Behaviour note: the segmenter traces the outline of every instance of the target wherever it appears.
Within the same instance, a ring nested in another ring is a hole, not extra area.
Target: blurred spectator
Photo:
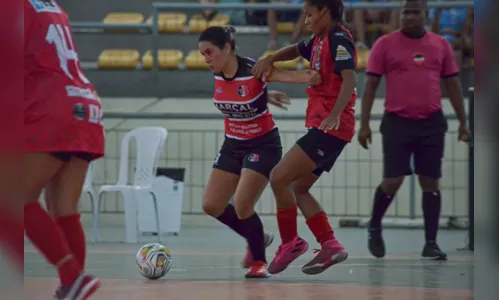
[[[216,10],[212,9],[206,9],[202,11],[202,16],[208,21],[212,20],[217,13],[218,13]],[[200,0],[200,3],[203,4],[213,4],[217,2],[216,0]]]
[[[293,31],[290,42],[291,44],[297,42],[301,34],[305,28],[305,17],[301,10],[297,11],[282,11],[278,12],[275,10],[268,10],[267,20],[269,28],[270,38],[269,49],[277,49],[277,39],[278,35],[277,30],[277,22],[292,22],[296,23]],[[284,3],[299,4],[303,3],[303,0],[270,0],[270,3]],[[265,1],[269,3],[269,0]]]
[[[398,11],[389,9],[369,9],[365,10],[354,10],[350,21],[353,23],[353,31],[356,42],[356,47],[359,49],[367,48],[367,45],[372,45],[377,38],[386,33],[392,32],[398,28]],[[348,2],[389,2],[395,0],[351,0]]]
[[[203,11],[202,16],[208,21],[212,20],[218,13],[229,16],[230,18],[230,24],[238,26],[242,25],[246,25],[246,12],[240,9],[230,10],[224,10],[219,12],[213,9],[207,9]],[[200,0],[200,4],[229,3],[243,3],[246,1],[242,0]]]
[[[456,56],[460,65],[462,65],[465,58],[473,57],[473,26],[474,20],[473,13],[473,9],[459,8],[453,8],[443,9],[437,8],[429,10],[429,18],[431,21],[432,26],[432,31],[440,34],[446,38],[452,46],[454,48]]]
[[[267,20],[267,11],[263,10],[247,10],[246,15],[247,24],[249,25],[258,26],[266,26],[268,25]],[[268,0],[247,0],[248,3],[267,3],[270,1]]]

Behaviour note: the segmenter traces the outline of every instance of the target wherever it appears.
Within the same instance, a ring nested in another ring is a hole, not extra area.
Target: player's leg
[[[204,192],[203,201],[203,209],[205,213],[213,217],[230,228],[248,241],[247,233],[243,224],[237,215],[234,205],[230,204],[229,201],[235,193],[239,182],[242,165],[241,159],[236,154],[224,147],[222,149],[215,160],[213,165],[213,169]],[[249,250],[242,263],[243,267],[248,267],[252,261],[247,257],[252,257]]]
[[[425,245],[422,252],[422,257],[439,260],[447,260],[447,254],[440,250],[436,242],[442,203],[439,185],[439,180],[442,174],[442,162],[444,153],[445,133],[437,133],[421,139],[415,149],[414,157],[415,163],[415,172],[418,176],[420,185],[423,192],[422,199],[422,208],[424,216],[425,226]]]
[[[71,250],[82,267],[85,267],[86,249],[86,242],[85,235],[78,210],[78,205],[87,170],[92,157],[90,154],[80,153],[57,153],[56,156],[67,161],[55,177],[50,182],[45,190],[45,201],[55,219],[64,233],[67,242]]]
[[[271,171],[279,161],[282,155],[282,150],[280,145],[258,148],[245,155],[243,162],[243,167],[240,180],[235,194],[234,201],[238,217],[245,225],[246,235],[250,251],[248,251],[244,261],[245,266],[250,268],[245,276],[248,278],[264,278],[270,275],[267,271],[267,264],[265,252],[265,248],[269,246],[273,240],[273,235],[264,232],[263,225],[259,216],[255,211],[254,207],[268,183],[268,179]]]
[[[22,189],[24,193],[23,197],[24,201],[24,224],[26,235],[51,264],[57,268],[62,285],[69,285],[77,281],[82,271],[82,267],[74,257],[66,241],[62,231],[56,222],[38,202],[42,190],[63,166],[63,162],[52,155],[48,153],[25,153],[23,159]]]
[[[399,133],[392,130],[394,128],[405,128],[397,120],[390,117],[385,117],[382,127],[389,128],[382,131],[383,171],[383,179],[376,189],[374,195],[371,217],[368,228],[368,248],[371,254],[378,258],[384,257],[386,252],[385,245],[382,234],[382,220],[396,194],[403,182],[406,175],[412,174],[410,160],[413,150],[410,142],[408,138],[403,136]]]
[[[315,257],[309,262],[303,266],[302,271],[309,275],[321,273],[330,267],[334,265],[342,262],[348,258],[348,254],[344,247],[335,237],[334,232],[327,216],[316,199],[310,193],[310,189],[324,171],[329,172],[342,152],[347,142],[334,136],[319,132],[318,135],[323,144],[321,148],[324,149],[324,157],[328,158],[327,162],[323,163],[312,173],[299,179],[293,183],[294,192],[299,206],[307,221],[307,224],[319,243],[321,244],[321,249]]]
[[[326,154],[331,152],[330,145],[325,145],[324,140],[325,136],[332,137],[317,129],[310,129],[308,133],[298,140],[296,145],[292,147],[271,173],[270,183],[276,199],[278,225],[281,236],[282,243],[274,259],[269,266],[269,271],[274,274],[281,272],[293,261],[301,255],[305,253],[308,248],[308,243],[298,236],[297,227],[297,206],[294,194],[292,188],[292,183],[301,178],[309,176],[319,166],[324,164],[328,159]]]
[[[51,180],[48,186],[49,192],[49,202],[52,206],[52,213],[58,224],[65,236],[66,241],[74,256],[83,269],[84,268],[86,252],[86,245],[85,236],[78,211],[78,203],[90,161],[94,158],[91,154],[66,152],[68,153],[54,153],[53,155],[65,163]],[[86,299],[96,291],[100,286],[100,281],[91,275],[85,274],[81,274],[77,281],[71,284],[62,284],[56,294],[61,299]]]

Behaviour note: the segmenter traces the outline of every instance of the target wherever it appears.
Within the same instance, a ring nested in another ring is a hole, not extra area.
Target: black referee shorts
[[[264,135],[250,140],[238,140],[226,138],[213,164],[213,168],[219,169],[233,174],[240,175],[243,168],[250,169],[263,175],[268,178],[272,170],[280,160],[282,156],[282,147],[279,132],[277,128]]]
[[[386,112],[383,117],[380,129],[382,136],[382,141],[384,164],[384,178],[392,178],[409,175],[413,173],[435,179],[439,179],[442,175],[442,166],[445,144],[445,134],[447,130],[447,122],[442,111],[440,110],[423,119],[417,120],[404,118],[394,113]],[[414,171],[411,165],[411,156],[414,155]]]

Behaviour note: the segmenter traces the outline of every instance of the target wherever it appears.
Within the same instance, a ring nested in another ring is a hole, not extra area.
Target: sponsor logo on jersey
[[[238,95],[241,97],[246,97],[249,93],[249,87],[246,85],[242,85],[238,87]]]
[[[336,56],[335,60],[338,61],[344,61],[352,59],[352,57],[351,55],[345,47],[341,45],[338,45],[336,51]]]
[[[48,0],[29,0],[30,4],[33,6],[34,10],[38,13],[46,12],[51,13],[61,13],[61,9],[59,7],[55,2],[56,1]]]
[[[86,116],[86,110],[84,104],[80,103],[76,103],[73,108],[73,114],[76,119],[80,120],[84,120]]]

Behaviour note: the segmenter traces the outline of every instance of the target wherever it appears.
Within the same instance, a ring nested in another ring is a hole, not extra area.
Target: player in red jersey
[[[85,237],[78,212],[77,206],[89,162],[104,155],[104,131],[101,121],[102,112],[99,98],[88,79],[83,75],[73,39],[68,18],[64,10],[53,0],[24,0],[24,78],[25,110],[24,118],[25,132],[22,188],[25,193],[24,224],[26,234],[32,242],[47,259],[58,270],[61,286],[55,294],[58,299],[70,300],[74,299],[83,300],[91,296],[100,286],[100,281],[94,277],[83,272],[85,261]],[[52,216],[37,203],[43,189],[47,200],[50,204]]]
[[[272,242],[273,237],[270,233],[265,234],[261,220],[253,208],[268,183],[268,178],[271,171],[281,158],[282,150],[279,132],[268,107],[269,102],[280,106],[283,94],[267,92],[267,81],[277,81],[295,83],[310,83],[313,78],[317,79],[314,71],[291,72],[276,70],[264,81],[250,74],[255,61],[235,54],[234,31],[232,27],[210,27],[199,36],[199,49],[215,76],[214,104],[224,114],[225,132],[225,140],[214,162],[212,171],[203,198],[203,211],[229,227],[247,240],[249,247],[243,263],[244,268],[249,268],[246,278],[264,278],[269,276],[265,255],[265,247]],[[233,196],[234,205],[228,203]]]
[[[260,60],[253,68],[253,74],[258,77],[270,73],[274,62],[290,60],[300,56],[310,61],[311,68],[319,72],[322,78],[322,84],[307,87],[309,98],[306,114],[306,127],[310,129],[283,158],[274,169],[270,177],[270,183],[276,198],[278,224],[282,242],[273,261],[269,266],[269,272],[273,274],[281,272],[293,261],[307,251],[308,243],[299,237],[297,231],[297,208],[299,207],[307,220],[307,224],[322,247],[316,257],[301,269],[305,274],[319,274],[334,264],[344,261],[348,255],[344,248],[336,239],[326,214],[318,203],[310,193],[310,189],[324,171],[329,172],[345,146],[353,138],[355,125],[354,108],[356,97],[356,53],[351,35],[341,23],[343,8],[343,0],[307,0],[303,3],[306,19],[313,33],[310,39],[282,49]]]

